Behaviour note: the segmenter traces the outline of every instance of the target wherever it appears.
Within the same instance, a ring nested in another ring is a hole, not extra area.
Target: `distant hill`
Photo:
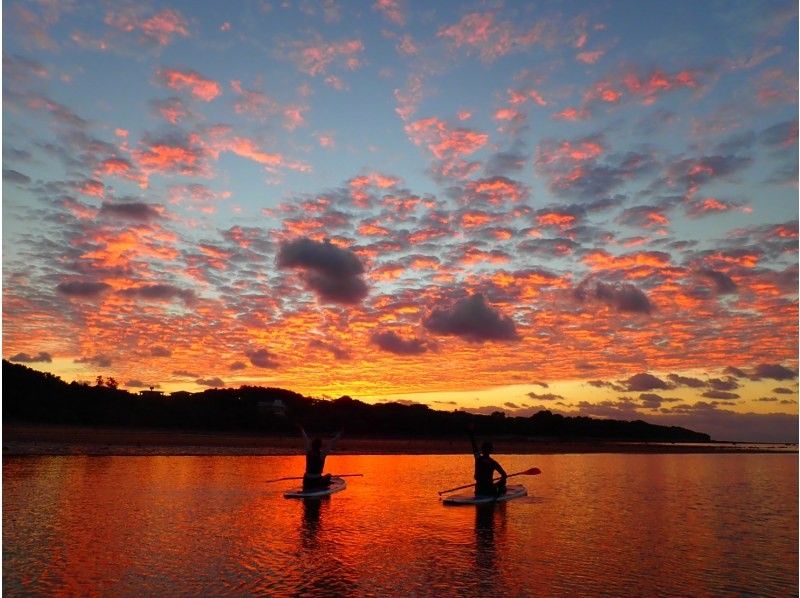
[[[529,417],[509,417],[500,411],[489,415],[476,415],[462,411],[449,412],[430,409],[427,405],[392,403],[370,404],[345,396],[332,400],[313,399],[285,389],[244,386],[237,389],[211,389],[196,393],[182,392],[164,396],[157,392],[135,394],[117,388],[113,380],[98,379],[98,385],[67,383],[56,376],[2,360],[2,410],[4,423],[14,422],[216,431],[233,431],[287,434],[296,432],[296,422],[318,431],[346,428],[348,436],[423,437],[428,438],[462,436],[469,425],[474,424],[480,436],[507,435],[568,440],[664,441],[669,442],[709,442],[709,435],[682,428],[653,425],[640,420],[624,421],[562,416],[548,411],[541,411]]]

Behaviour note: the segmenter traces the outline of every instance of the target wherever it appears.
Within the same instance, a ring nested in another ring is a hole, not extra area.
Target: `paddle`
[[[508,478],[521,475],[537,475],[541,473],[541,469],[534,467],[527,470],[510,474],[506,477]],[[474,485],[474,481],[473,483],[464,485],[449,489],[440,491],[437,493],[440,495],[462,489],[467,488]],[[494,480],[495,482],[499,480]]]
[[[263,483],[269,483],[290,480],[301,480],[305,476],[295,476],[293,477],[285,477],[271,480],[267,480]],[[360,473],[356,473],[354,474],[332,474],[331,478],[332,477],[363,477],[364,474]]]

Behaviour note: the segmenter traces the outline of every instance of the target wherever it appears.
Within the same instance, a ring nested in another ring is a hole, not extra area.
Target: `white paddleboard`
[[[497,497],[487,496],[476,496],[473,491],[469,491],[448,496],[442,499],[443,504],[448,505],[473,505],[486,504],[498,502],[503,502],[522,497],[527,495],[527,491],[524,485],[508,485],[506,489],[506,493]]]
[[[284,498],[322,498],[346,489],[346,482],[343,478],[333,477],[331,480],[331,484],[326,488],[322,488],[304,491],[303,487],[294,488],[284,493]]]

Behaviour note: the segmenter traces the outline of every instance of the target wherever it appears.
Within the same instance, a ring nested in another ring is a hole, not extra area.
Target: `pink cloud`
[[[171,124],[177,124],[189,115],[189,111],[181,99],[177,97],[171,97],[160,100],[154,100],[151,104],[154,110],[165,120]]]
[[[158,172],[166,174],[197,175],[208,175],[208,171],[204,161],[205,156],[201,148],[192,145],[178,140],[165,139],[147,143],[144,149],[132,151],[132,155],[141,169],[146,172]]]
[[[334,148],[336,144],[335,143],[335,139],[333,135],[327,134],[318,134],[317,139],[320,147],[327,148]]]
[[[599,50],[598,51],[588,52],[582,52],[577,54],[576,57],[577,60],[585,64],[595,64],[603,55],[605,51]]]
[[[379,10],[388,20],[397,25],[401,26],[405,25],[406,19],[405,15],[401,7],[401,3],[397,0],[378,0],[373,6],[373,8]]]
[[[452,129],[443,121],[435,117],[419,120],[406,125],[405,129],[411,140],[417,145],[425,145],[437,159],[442,159],[472,154],[482,147],[488,140],[487,134],[463,128]]]
[[[187,22],[179,12],[171,9],[165,9],[145,19],[136,14],[136,9],[131,8],[115,13],[108,13],[105,18],[105,23],[110,26],[121,31],[130,33],[137,30],[141,33],[143,41],[154,42],[162,46],[169,45],[175,36],[185,37],[189,36],[188,26]]]
[[[575,142],[567,141],[556,142],[548,140],[543,141],[537,149],[537,164],[544,165],[563,163],[578,163],[593,160],[600,156],[604,151],[604,147],[598,139],[594,138],[584,138]]]
[[[297,105],[290,105],[283,108],[284,126],[287,130],[292,131],[298,127],[303,126],[306,124],[303,113],[307,111],[309,107]]]
[[[513,23],[507,21],[497,22],[494,14],[490,12],[482,13],[473,12],[466,15],[457,23],[440,29],[436,36],[448,39],[457,48],[465,47],[478,53],[482,60],[489,62],[506,55],[513,51],[535,44],[551,45],[556,37],[552,34],[550,22],[540,20],[530,29],[526,31],[520,31],[516,29]]]
[[[417,75],[411,75],[408,79],[405,89],[395,89],[394,96],[398,105],[395,111],[400,116],[403,121],[408,121],[415,112],[423,96],[423,80],[421,76]]]
[[[394,187],[400,182],[398,178],[388,175],[381,174],[377,172],[355,177],[349,180],[348,183],[352,188],[362,188],[368,186],[374,186],[382,189],[386,189]]]
[[[178,35],[186,38],[189,34],[186,20],[177,11],[169,9],[165,9],[141,23],[141,30],[146,37],[155,39],[161,46],[169,44],[173,36]]]
[[[508,201],[517,202],[526,199],[529,195],[529,189],[524,185],[518,182],[502,176],[493,177],[475,180],[467,183],[461,201],[465,203],[486,202],[493,205],[501,205]]]
[[[496,120],[505,121],[510,121],[519,120],[524,118],[524,114],[516,109],[510,108],[502,108],[497,110],[496,110],[493,116]]]
[[[105,194],[105,187],[102,182],[95,180],[84,180],[75,185],[76,190],[85,195],[99,198],[103,198]]]
[[[174,90],[180,90],[188,88],[191,94],[199,99],[208,102],[216,98],[221,94],[220,85],[215,81],[205,78],[194,70],[183,71],[172,69],[159,69],[156,74],[157,80],[164,85]]]
[[[238,114],[243,114],[258,118],[263,118],[276,112],[278,108],[277,102],[262,92],[245,89],[240,80],[232,80],[229,85],[237,97],[234,103],[234,111]]]
[[[688,203],[686,207],[686,213],[689,217],[698,218],[710,214],[721,213],[733,211],[739,211],[747,213],[752,212],[751,208],[734,203],[725,201],[712,197],[707,197],[702,199],[693,200]]]
[[[327,43],[320,39],[308,43],[302,42],[296,42],[293,57],[299,69],[303,72],[312,76],[318,76],[326,73],[329,67],[336,61],[343,61],[346,67],[352,71],[362,66],[358,55],[364,51],[364,44],[358,39],[351,39],[338,42]]]
[[[572,107],[568,107],[560,112],[553,114],[552,118],[556,120],[562,120],[575,122],[578,121],[585,120],[589,117],[589,113],[584,109],[579,109]]]
[[[638,98],[643,104],[648,105],[653,103],[662,95],[669,92],[684,89],[696,89],[700,87],[701,72],[697,70],[686,69],[669,74],[659,69],[655,69],[643,74],[632,71],[624,73],[617,79],[607,78],[597,82],[583,95],[585,103],[600,101],[607,103],[619,103],[625,99],[626,94],[632,98]]]
[[[193,135],[192,140],[204,148],[212,156],[217,160],[221,152],[229,152],[263,165],[268,172],[275,172],[279,169],[287,169],[302,172],[310,172],[311,166],[303,162],[287,159],[283,154],[264,151],[253,139],[233,134],[230,127],[220,126],[209,129],[207,139],[203,139],[198,135]]]
[[[415,43],[410,35],[406,34],[401,37],[399,42],[396,47],[399,53],[409,56],[417,54],[419,51],[419,49]]]
[[[437,35],[447,39],[456,47],[469,47],[477,50],[484,60],[492,60],[509,52],[513,45],[514,34],[512,25],[508,22],[496,23],[493,13],[471,13],[466,15],[456,24],[440,29]]]

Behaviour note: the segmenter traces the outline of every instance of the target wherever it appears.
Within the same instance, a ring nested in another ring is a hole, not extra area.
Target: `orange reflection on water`
[[[792,595],[797,593],[797,455],[595,455],[497,456],[509,472],[540,466],[542,475],[516,478],[527,486],[530,496],[486,509],[442,506],[436,491],[472,481],[471,456],[332,456],[326,462],[331,473],[363,473],[364,477],[348,478],[348,490],[321,501],[286,500],[282,493],[297,481],[266,482],[302,473],[303,457],[109,457],[5,458],[3,466],[3,584],[6,595],[439,595],[699,595],[742,594]]]

